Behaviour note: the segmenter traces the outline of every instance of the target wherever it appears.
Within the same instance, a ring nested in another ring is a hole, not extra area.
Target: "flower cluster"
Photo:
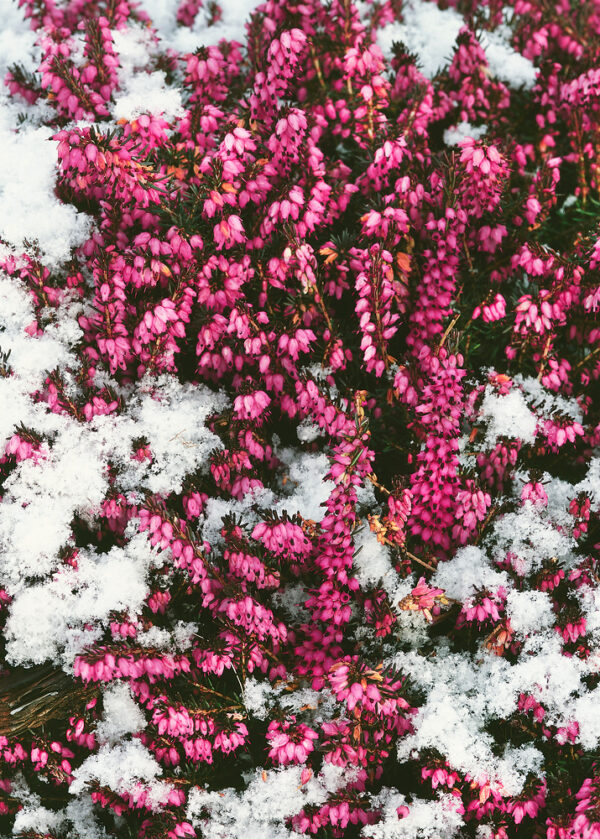
[[[161,32],[140,0],[18,0],[35,46],[35,67],[12,66],[5,78],[12,141],[52,148],[51,205],[74,224],[58,257],[47,237],[19,242],[0,229],[0,483],[0,832],[28,838],[251,836],[382,837],[460,836],[568,839],[599,836],[600,548],[600,232],[599,3],[439,1],[265,0],[251,13],[238,40],[230,36],[228,3],[186,0],[172,7],[172,28]],[[415,33],[420,15],[455,33],[448,64],[435,68]]]

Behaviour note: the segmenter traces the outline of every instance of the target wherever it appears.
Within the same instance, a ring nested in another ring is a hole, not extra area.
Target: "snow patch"
[[[376,825],[370,825],[363,828],[362,834],[370,839],[450,839],[458,835],[462,822],[459,800],[450,794],[440,795],[437,800],[428,800],[412,797],[409,804],[404,796],[391,788],[383,788],[376,798],[376,805],[381,806],[382,818]],[[397,809],[403,806],[408,806],[409,813],[402,818],[398,814]]]
[[[146,724],[146,719],[142,711],[133,698],[127,684],[122,682],[116,682],[111,684],[104,690],[102,698],[104,711],[102,719],[96,727],[96,734],[100,744],[109,743],[116,743],[126,735],[135,733],[145,728]]]
[[[145,534],[139,534],[122,547],[114,547],[106,554],[79,551],[77,569],[66,567],[57,572],[51,580],[24,588],[17,593],[11,605],[5,631],[7,642],[7,658],[14,664],[35,664],[61,657],[66,665],[70,665],[77,654],[96,637],[93,629],[86,629],[86,624],[100,625],[106,622],[111,611],[127,611],[134,617],[147,595],[146,573],[155,552],[149,545]]]
[[[220,5],[222,12],[221,19],[207,27],[206,10],[201,8],[192,27],[178,26],[176,17],[179,4],[178,0],[143,0],[142,6],[149,15],[162,43],[162,47],[168,47],[184,53],[193,52],[200,46],[216,45],[223,39],[240,43],[246,43],[246,31],[245,26],[251,14],[265,0],[221,0]]]
[[[442,588],[449,597],[462,602],[473,596],[477,589],[496,589],[500,586],[509,586],[509,580],[508,575],[493,568],[491,563],[486,554],[481,548],[472,545],[458,548],[454,557],[449,561],[440,563],[429,583],[433,586]]]
[[[552,600],[547,592],[539,591],[519,591],[512,589],[508,591],[506,602],[506,613],[513,631],[522,637],[553,625],[554,619]]]
[[[421,72],[430,79],[447,65],[452,55],[456,39],[464,23],[463,17],[453,8],[442,10],[434,3],[427,0],[408,0],[402,7],[403,23],[391,23],[377,31],[377,41],[385,56],[389,59],[392,53],[392,43],[402,41],[410,52],[418,56]]]
[[[381,583],[388,594],[395,596],[401,580],[393,567],[388,549],[378,541],[376,534],[366,524],[355,537],[354,542],[356,548],[353,565],[354,572],[361,585],[366,588],[374,586]]]
[[[523,395],[520,390],[514,389],[505,395],[497,395],[488,384],[482,404],[480,414],[487,423],[485,442],[488,447],[494,446],[500,437],[519,439],[526,444],[532,444],[535,439],[537,420],[535,415],[528,406]]]
[[[537,72],[535,67],[531,61],[516,51],[510,44],[511,32],[510,28],[504,25],[492,32],[486,33],[482,41],[482,45],[485,51],[491,73],[499,79],[514,88],[523,87],[530,90],[535,84]]]
[[[464,121],[456,125],[445,130],[443,137],[444,143],[449,146],[455,146],[464,140],[469,138],[478,140],[485,135],[488,129],[486,125],[477,126],[473,126],[469,123]]]
[[[81,793],[89,782],[96,781],[101,785],[109,788],[118,794],[135,794],[141,792],[139,785],[143,784],[146,802],[152,810],[160,809],[167,801],[171,789],[170,785],[157,779],[163,770],[151,753],[137,740],[132,740],[122,744],[112,745],[102,745],[97,753],[86,758],[80,766],[73,771],[74,780],[68,791],[74,795]]]
[[[5,106],[6,95],[3,91],[0,95],[0,146],[2,150],[0,157],[0,237],[17,248],[23,248],[25,240],[38,243],[45,265],[50,268],[55,268],[70,258],[72,250],[82,244],[90,235],[91,219],[69,204],[61,202],[54,193],[57,169],[57,147],[51,137],[55,133],[50,127],[33,127],[26,125],[17,128],[12,119],[13,109]]]

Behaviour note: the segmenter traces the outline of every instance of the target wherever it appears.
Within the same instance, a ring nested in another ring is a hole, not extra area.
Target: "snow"
[[[82,792],[77,797],[70,801],[65,809],[65,815],[73,826],[73,839],[79,839],[79,837],[85,837],[85,839],[106,839],[107,835],[105,830],[98,825],[94,810],[94,803],[88,793]]]
[[[131,539],[124,548],[113,548],[108,554],[96,556],[93,551],[80,550],[78,571],[66,568],[56,574],[59,549],[72,544],[72,524],[75,514],[92,523],[108,490],[106,467],[109,460],[119,468],[117,488],[124,492],[143,489],[157,493],[180,492],[186,474],[207,468],[209,452],[223,444],[202,424],[209,414],[226,406],[227,400],[202,386],[181,385],[172,375],[145,379],[122,415],[95,417],[91,423],[81,423],[68,416],[49,413],[43,403],[34,404],[28,394],[41,386],[48,367],[69,362],[68,344],[77,339],[77,330],[67,316],[38,339],[23,334],[24,325],[34,316],[19,284],[0,277],[0,323],[11,324],[2,334],[2,349],[14,350],[14,375],[0,379],[0,395],[8,407],[0,421],[0,445],[10,437],[19,422],[44,436],[40,458],[21,461],[5,482],[0,519],[0,571],[4,585],[14,597],[7,626],[9,655],[14,663],[40,662],[48,658],[69,661],[93,634],[81,630],[85,623],[104,624],[111,609],[129,609],[133,613],[140,607],[146,592],[146,573],[153,556],[144,533]],[[133,440],[142,437],[148,440],[152,454],[152,462],[132,460]]]
[[[144,113],[164,116],[166,120],[170,121],[183,114],[183,109],[180,90],[167,85],[164,71],[146,72],[144,68],[152,64],[152,59],[157,51],[157,44],[150,31],[146,27],[130,26],[124,29],[113,31],[113,37],[115,50],[119,56],[119,68],[118,73],[120,90],[114,97],[113,115],[116,120],[125,119],[130,121]]]
[[[600,716],[598,712],[600,700],[600,687],[596,687],[594,690],[590,691],[577,699],[573,705],[573,717],[579,724],[579,734],[578,739],[585,750],[595,750],[600,742]]]
[[[438,800],[426,800],[411,796],[410,804],[401,793],[389,788],[383,788],[377,797],[377,803],[381,805],[382,817],[376,825],[364,826],[362,834],[370,839],[450,839],[458,835],[462,821],[457,798],[450,794],[440,795]],[[409,805],[409,813],[403,818],[399,818],[397,808]]]
[[[410,52],[418,56],[421,72],[430,79],[450,61],[456,39],[464,23],[463,18],[456,10],[451,8],[440,10],[436,4],[427,0],[407,0],[402,7],[403,22],[391,23],[377,31],[377,41],[384,54],[389,58],[393,42],[403,42]]]
[[[17,131],[17,115],[15,107],[8,103],[7,93],[4,88],[0,93],[0,189],[0,237],[13,246],[22,249],[25,239],[38,244],[45,263],[50,268],[56,267],[70,258],[72,249],[82,244],[89,235],[91,223],[89,217],[75,209],[72,205],[60,202],[54,193],[57,169],[57,157],[56,144],[50,137],[56,132],[48,127],[23,124]]]
[[[433,0],[406,0],[402,7],[403,21],[391,23],[377,31],[377,41],[384,54],[390,58],[392,43],[402,41],[410,52],[418,56],[420,70],[429,80],[448,65],[453,53],[457,36],[465,24],[463,16],[453,8],[440,9]],[[515,88],[524,87],[528,89],[535,85],[536,71],[532,62],[517,52],[510,44],[511,29],[504,25],[492,32],[486,32],[482,42],[492,75]]]
[[[324,803],[328,796],[352,780],[355,773],[352,768],[345,768],[325,763],[317,776],[312,775],[306,782],[302,783],[302,767],[294,766],[264,771],[260,769],[253,773],[246,789],[240,793],[227,789],[216,792],[208,792],[196,787],[191,790],[188,802],[187,819],[195,827],[201,827],[203,839],[265,839],[294,839],[299,835],[284,827],[285,819],[296,814],[306,805]]]
[[[583,418],[581,408],[575,399],[566,398],[560,395],[546,389],[537,379],[530,377],[523,377],[520,374],[514,377],[514,381],[520,387],[530,403],[534,405],[536,411],[549,415],[556,412],[568,416],[575,421],[582,422]]]
[[[274,500],[273,492],[260,488],[249,492],[240,500],[227,500],[216,497],[209,497],[201,520],[203,537],[213,548],[224,543],[221,534],[223,516],[234,515],[243,518],[248,525],[253,525],[259,522],[258,504],[269,508]]]
[[[482,588],[493,590],[509,584],[509,579],[506,573],[493,568],[484,550],[476,546],[470,545],[457,550],[453,558],[446,562],[440,563],[430,582],[433,586],[442,588],[449,597],[462,602],[475,594],[477,589]]]
[[[584,492],[590,495],[592,505],[597,508],[600,504],[600,457],[595,456],[590,459],[588,466],[588,470],[585,478],[576,486],[570,488],[573,493],[572,497],[578,492]]]
[[[424,616],[420,613],[408,610],[400,610],[396,609],[397,625],[396,633],[403,646],[409,646],[412,648],[421,648],[428,643],[429,639],[428,628],[428,624]],[[412,584],[399,587],[393,602],[396,604],[410,593],[410,591],[414,586],[414,581]]]
[[[16,2],[9,0],[1,0],[0,5],[0,18],[2,25],[0,32],[0,77],[3,78],[9,68],[16,64],[20,65],[28,71],[33,71],[39,63],[39,51],[35,45],[37,35],[29,26]]]
[[[119,81],[121,85],[128,83],[135,74],[147,66],[149,58],[157,52],[157,40],[151,29],[141,25],[129,25],[124,28],[112,30],[112,34],[114,49],[119,57]]]
[[[565,718],[571,716],[574,697],[583,690],[582,677],[585,673],[585,666],[575,658],[565,657],[562,652],[562,640],[554,630],[539,631],[525,640],[521,660],[511,668],[511,677],[523,692],[530,692],[550,710],[551,714]]]
[[[505,25],[492,32],[485,33],[482,42],[492,75],[514,88],[523,87],[530,90],[535,84],[537,71],[533,63],[515,50],[510,44],[511,31],[509,27]]]
[[[586,634],[593,633],[595,644],[600,638],[600,590],[589,586],[583,586],[578,592],[580,597],[580,601],[586,620]]]
[[[48,326],[41,337],[32,337],[24,330],[35,320],[30,296],[21,282],[0,272],[0,350],[5,353],[10,352],[9,363],[13,375],[0,378],[0,403],[2,407],[0,414],[0,448],[12,436],[15,425],[24,422],[29,425],[32,412],[40,413],[33,405],[29,394],[41,387],[48,372],[57,367],[68,365],[71,355],[64,339],[70,328],[66,318]]]
[[[540,775],[543,761],[540,753],[532,745],[517,750],[507,749],[499,758],[492,753],[486,725],[491,718],[506,719],[515,709],[520,693],[530,694],[545,705],[548,723],[561,726],[581,716],[585,724],[581,742],[596,745],[600,730],[592,712],[594,705],[581,680],[593,665],[563,654],[563,641],[555,630],[551,595],[535,590],[519,590],[510,584],[507,574],[494,568],[492,560],[503,561],[509,551],[517,555],[519,573],[531,573],[538,569],[545,558],[562,558],[568,567],[573,543],[567,533],[561,532],[547,511],[528,503],[498,518],[481,546],[469,546],[459,549],[453,558],[439,565],[430,583],[444,589],[449,597],[465,602],[477,588],[497,589],[501,584],[506,590],[505,611],[516,637],[523,642],[523,649],[515,665],[493,655],[483,648],[474,656],[445,652],[440,644],[436,658],[425,659],[413,652],[396,654],[393,664],[408,673],[428,694],[414,721],[416,732],[399,746],[399,759],[407,758],[414,749],[435,748],[442,752],[452,766],[470,773],[475,779],[485,777],[509,795],[518,794],[529,771]],[[583,613],[590,614],[592,627],[595,632],[596,596],[584,586],[581,594]],[[562,498],[567,490],[560,488],[555,495]],[[548,487],[554,483],[548,475]]]
[[[13,835],[30,830],[43,835],[51,830],[57,830],[61,825],[64,820],[64,816],[59,812],[55,812],[41,806],[34,807],[26,806],[17,813],[13,828]]]
[[[141,382],[136,393],[129,402],[128,410],[119,417],[96,417],[91,425],[102,433],[105,450],[119,460],[124,471],[121,485],[125,490],[141,486],[153,493],[181,492],[184,477],[206,464],[210,453],[215,449],[223,447],[220,439],[203,425],[209,414],[225,409],[228,399],[222,394],[216,394],[204,385],[181,385],[174,376],[165,375],[155,379],[149,377]],[[132,441],[140,436],[147,439],[152,455],[152,463],[132,461]]]
[[[192,622],[186,622],[181,620],[176,622],[173,628],[173,644],[179,651],[183,651],[187,649],[191,646],[193,637],[198,631],[198,625]]]
[[[161,649],[172,652],[176,650],[180,652],[190,647],[192,637],[198,630],[197,624],[182,621],[178,621],[171,631],[170,630],[153,625],[148,629],[144,631],[138,631],[136,638],[136,642],[145,647]]]
[[[265,0],[238,0],[221,3],[223,14],[221,19],[210,27],[206,25],[205,11],[201,9],[192,27],[181,27],[177,25],[176,15],[179,4],[178,0],[143,0],[142,7],[149,15],[161,39],[163,48],[168,47],[183,52],[192,52],[200,46],[217,45],[222,39],[244,43],[246,34],[245,25],[250,15]]]
[[[122,547],[113,547],[107,554],[97,554],[91,550],[79,551],[77,569],[66,567],[55,573],[50,580],[25,587],[17,592],[11,605],[5,631],[7,642],[7,657],[14,664],[42,663],[47,660],[62,660],[70,666],[76,654],[95,638],[93,629],[85,629],[86,625],[99,627],[106,624],[111,611],[125,611],[134,616],[141,606],[147,594],[146,575],[155,553],[149,546],[145,534],[139,534]]]
[[[301,688],[288,692],[283,692],[278,698],[278,704],[287,712],[299,716],[301,713],[307,722],[315,727],[320,723],[329,720],[336,715],[339,707],[333,693],[327,690],[314,690],[310,688]]]
[[[535,439],[537,420],[535,415],[529,408],[521,391],[513,388],[507,395],[497,395],[488,385],[481,407],[480,415],[487,423],[485,442],[488,447],[494,446],[499,437],[507,437],[513,439],[519,439],[526,444],[532,444]]]
[[[492,718],[506,718],[515,711],[520,690],[533,689],[534,678],[543,679],[542,674],[512,666],[505,660],[489,654],[475,657],[464,653],[440,655],[435,659],[426,659],[413,653],[400,653],[393,658],[393,664],[408,673],[415,682],[427,691],[427,699],[414,718],[415,733],[404,738],[398,745],[398,757],[401,762],[408,759],[414,750],[435,749],[445,756],[452,767],[470,774],[477,783],[490,782],[492,786],[510,795],[517,795],[521,790],[532,765],[536,766],[536,772],[540,773],[544,757],[533,746],[519,749],[506,748],[500,757],[492,751],[492,738],[486,730],[487,722]],[[547,699],[550,703],[553,695],[549,690]],[[553,674],[542,673],[552,680]]]
[[[166,629],[153,625],[147,630],[137,633],[136,640],[142,647],[153,648],[167,650],[171,647],[172,641],[171,633]]]
[[[325,513],[322,506],[326,501],[333,487],[333,482],[325,478],[330,468],[330,463],[325,453],[312,454],[291,449],[279,449],[275,452],[287,468],[287,480],[285,490],[291,490],[290,494],[274,505],[279,513],[286,509],[290,514],[299,513],[306,519],[317,521],[321,519]]]
[[[17,771],[11,778],[10,794],[23,805],[16,815],[10,836],[20,836],[31,835],[28,831],[35,831],[35,835],[67,836],[71,839],[106,839],[107,833],[98,827],[93,812],[93,803],[89,795],[83,794],[76,800],[71,801],[63,810],[51,810],[41,805],[40,795],[31,790],[23,773]],[[65,833],[66,819],[71,823],[73,830]],[[7,834],[2,834],[2,839],[8,839]]]
[[[98,508],[108,489],[102,456],[87,435],[73,423],[56,440],[38,464],[32,459],[21,462],[6,482],[0,522],[0,569],[4,582],[13,591],[27,579],[46,575],[53,569],[59,549],[70,541],[71,524],[75,514],[90,508]],[[85,475],[85,481],[73,481],[73,475]]]
[[[133,740],[113,745],[103,744],[97,752],[87,757],[79,767],[73,770],[74,780],[68,789],[71,794],[76,795],[84,791],[86,784],[95,780],[101,785],[109,788],[118,794],[135,793],[139,791],[141,783],[146,792],[148,802],[154,810],[159,809],[167,801],[171,786],[157,779],[162,773],[162,768],[150,752],[137,740]]]
[[[127,93],[115,97],[115,104],[113,112],[116,119],[125,119],[130,121],[144,113],[163,115],[167,121],[172,121],[175,117],[182,116],[183,112],[182,100],[179,91],[167,87],[165,75],[161,70],[148,74],[140,74],[129,79],[126,87]]]
[[[378,541],[375,533],[366,524],[355,537],[355,545],[356,549],[353,566],[355,575],[363,587],[375,586],[381,582],[385,590],[394,597],[400,583],[399,577],[392,565],[389,549]]]
[[[559,479],[546,473],[541,478],[548,500],[548,515],[555,524],[564,527],[570,527],[573,523],[573,518],[568,511],[569,503],[581,488],[583,484],[573,485],[564,480]],[[522,475],[522,480],[526,477]],[[520,487],[518,491],[520,493]]]
[[[488,129],[486,125],[477,126],[473,126],[467,122],[462,122],[454,126],[445,130],[443,135],[444,143],[449,146],[455,146],[467,138],[478,140],[485,135]]]
[[[498,519],[494,527],[492,552],[495,559],[501,562],[509,551],[518,558],[518,574],[526,574],[539,569],[544,560],[567,558],[574,544],[572,539],[566,534],[557,530],[549,519],[538,511],[533,504],[527,503],[514,512],[508,513]]]
[[[508,592],[506,602],[506,613],[513,631],[519,636],[524,637],[539,630],[552,626],[554,619],[552,607],[552,600],[547,592],[539,591],[518,591],[513,589]]]
[[[317,424],[304,419],[299,424],[296,430],[299,442],[310,443],[321,437],[323,433]]]
[[[245,680],[243,692],[243,703],[247,711],[258,719],[262,720],[266,719],[271,706],[274,695],[271,685],[267,682],[260,682],[252,677],[249,677]]]
[[[398,760],[407,760],[415,749],[434,748],[442,753],[453,767],[469,773],[476,779],[488,778],[492,785],[510,795],[518,794],[529,772],[541,776],[543,757],[532,744],[516,749],[508,746],[500,756],[493,755],[486,725],[492,718],[505,719],[515,712],[519,694],[530,694],[547,709],[546,723],[560,726],[577,719],[582,725],[580,739],[585,748],[597,748],[600,733],[597,712],[600,689],[588,693],[582,680],[587,673],[596,671],[597,663],[564,657],[562,647],[563,641],[550,624],[550,598],[543,592],[517,592],[512,590],[507,597],[507,613],[516,632],[523,640],[523,651],[515,664],[482,650],[475,655],[452,653],[441,644],[435,657],[425,657],[414,651],[397,653],[389,663],[406,673],[428,696],[414,719],[415,733],[399,743]]]
[[[133,698],[127,684],[122,682],[116,682],[111,684],[104,690],[102,699],[103,703],[103,716],[96,728],[96,736],[100,744],[106,743],[115,744],[126,735],[135,733],[145,728],[146,720],[142,711]]]
[[[304,604],[307,598],[305,587],[301,584],[290,584],[283,588],[277,591],[273,592],[273,601],[276,606],[283,609],[286,615],[297,617],[302,613],[308,619],[309,613]]]
[[[491,750],[492,740],[491,736],[484,733],[481,726],[470,725],[472,717],[463,706],[463,701],[446,685],[440,685],[430,692],[424,705],[419,709],[415,722],[416,734],[408,736],[399,746],[399,759],[406,758],[414,748],[423,749],[437,749],[446,756],[451,766],[472,774],[476,781],[483,782],[488,776],[497,781],[493,767],[494,758]]]
[[[241,516],[248,525],[255,525],[261,518],[260,509],[271,509],[281,515],[286,511],[290,516],[299,513],[304,519],[319,521],[324,515],[323,506],[334,484],[326,476],[331,466],[325,453],[315,454],[276,446],[274,453],[282,461],[286,480],[277,495],[268,488],[259,488],[249,492],[240,500],[226,500],[215,497],[209,498],[204,512],[202,529],[204,538],[212,547],[222,544],[221,530],[223,516],[231,515]]]

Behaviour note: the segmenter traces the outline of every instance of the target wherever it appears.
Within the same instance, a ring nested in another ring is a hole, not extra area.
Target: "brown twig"
[[[435,572],[436,568],[413,554],[404,547],[403,552],[409,560],[416,562],[431,571]]]
[[[438,351],[442,348],[450,333],[452,329],[459,319],[461,315],[458,312],[452,320],[447,327],[437,347]]]

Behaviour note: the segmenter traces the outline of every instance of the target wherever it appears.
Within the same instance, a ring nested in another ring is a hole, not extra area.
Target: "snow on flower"
[[[41,837],[298,837],[588,837],[600,830],[598,748],[600,437],[598,405],[598,129],[597,4],[489,3],[425,0],[265,2],[221,0],[0,1],[0,555],[0,820],[5,834]]]

